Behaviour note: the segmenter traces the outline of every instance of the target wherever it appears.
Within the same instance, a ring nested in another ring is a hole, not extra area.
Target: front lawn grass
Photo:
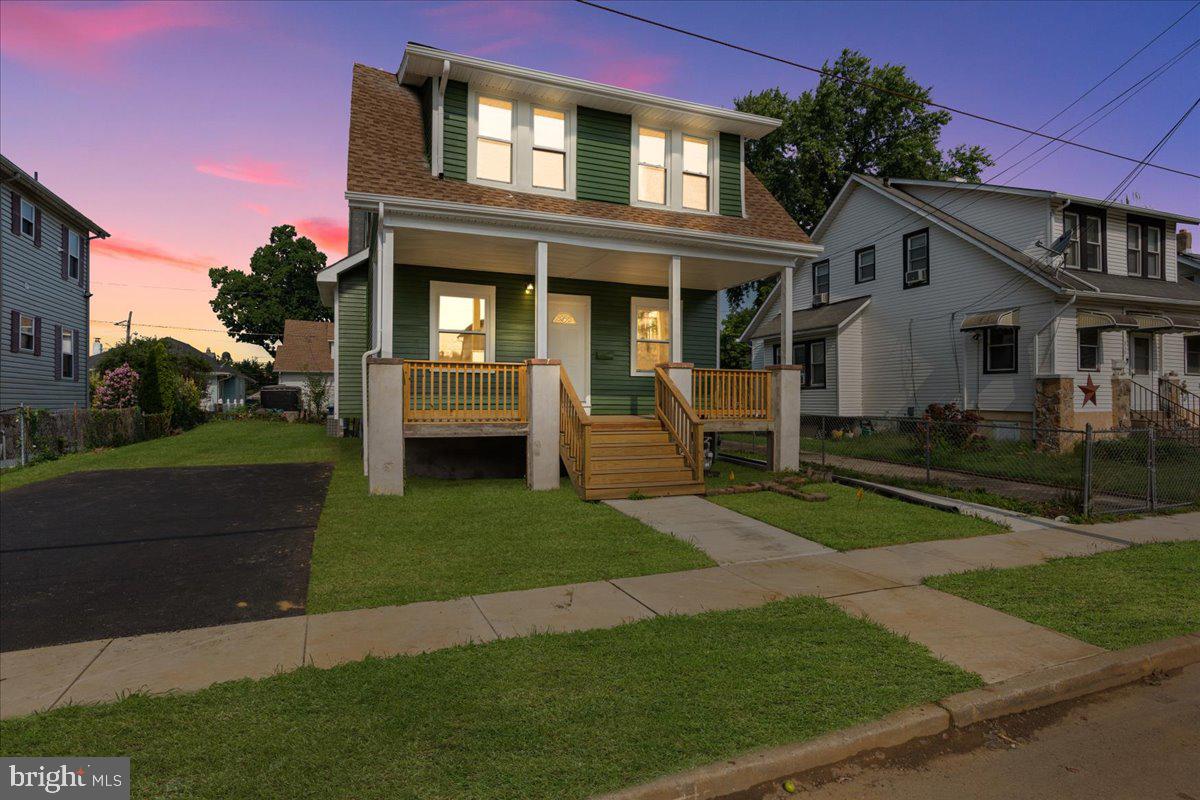
[[[307,668],[263,680],[226,683],[191,695],[129,698],[108,706],[68,708],[0,723],[0,748],[6,756],[80,754],[132,757],[132,795],[138,798],[390,798],[520,800],[584,798],[751,750],[809,738],[981,685],[979,678],[932,657],[926,649],[813,598],[797,598],[752,609],[653,619],[612,629],[512,639],[413,656],[369,660],[326,670]]]
[[[581,501],[567,483],[555,491],[530,492],[522,479],[452,481],[410,477],[404,497],[370,496],[362,471],[357,440],[343,439],[314,544],[308,611],[314,613],[607,579],[714,566],[713,560],[692,545],[655,530],[604,505]]]
[[[1056,559],[1036,566],[978,571],[928,578],[926,584],[1101,647],[1118,649],[1200,630],[1200,542],[1147,544],[1089,556]]]
[[[830,497],[825,502],[810,502],[769,491],[708,497],[712,502],[838,550],[848,550],[941,539],[961,538],[1004,532],[1003,526],[971,516],[947,512],[882,496],[868,491],[829,482],[796,487],[803,491],[822,492]]]

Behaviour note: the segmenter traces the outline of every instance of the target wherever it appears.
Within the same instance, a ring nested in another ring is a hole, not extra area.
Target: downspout
[[[367,372],[367,362],[369,358],[378,356],[382,348],[382,332],[377,329],[382,319],[382,267],[376,263],[372,275],[374,286],[370,330],[373,344],[372,348],[364,352],[361,358],[362,400],[362,423],[361,427],[363,474],[368,475],[369,438],[368,433],[368,402],[369,398]],[[375,225],[375,244],[372,255],[376,261],[382,249],[382,224],[384,213],[384,204],[379,202]]]

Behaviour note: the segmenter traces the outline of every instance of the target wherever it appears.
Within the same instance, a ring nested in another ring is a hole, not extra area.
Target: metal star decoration
[[[1089,401],[1094,405],[1097,405],[1097,392],[1099,387],[1094,382],[1091,375],[1088,375],[1086,383],[1078,387],[1083,394],[1082,406],[1086,406]]]

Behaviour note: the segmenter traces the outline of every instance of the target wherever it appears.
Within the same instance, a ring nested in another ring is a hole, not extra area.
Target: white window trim
[[[1145,235],[1145,228],[1139,223],[1126,221],[1126,275],[1142,276],[1145,274],[1145,265],[1142,258],[1143,243],[1142,239]],[[1130,231],[1137,231],[1137,242],[1135,247],[1130,236]],[[1132,268],[1130,258],[1131,254],[1136,257],[1136,269]]]
[[[24,313],[19,313],[18,318],[18,352],[31,353],[36,352],[37,346],[37,333],[36,318],[32,315],[28,315]],[[31,341],[31,346],[27,348],[23,344],[26,328],[25,322],[28,321],[28,325],[29,337]]]
[[[479,298],[485,299],[487,304],[485,311],[485,361],[489,363],[495,362],[496,299],[496,287],[491,285],[430,281],[429,317],[429,360],[438,362],[439,298],[444,295]]]
[[[36,207],[29,201],[21,196],[19,213],[20,219],[18,234],[32,240],[36,239],[37,226],[36,213]],[[27,218],[30,223],[30,232],[26,233],[24,229],[24,223]],[[26,218],[26,211],[28,208],[29,214]]]
[[[1067,223],[1067,218],[1070,217],[1074,219],[1074,226],[1068,229],[1073,233],[1070,240],[1075,246],[1075,260],[1073,263],[1067,259],[1064,251],[1064,265],[1071,267],[1080,268],[1082,263],[1082,237],[1080,233],[1080,214],[1073,212],[1063,211],[1063,224],[1064,230],[1068,230]]]
[[[523,99],[517,96],[500,92],[478,91],[472,87],[468,87],[468,137],[467,168],[468,182],[513,191],[574,199],[576,194],[575,163],[576,141],[576,108]],[[511,144],[510,183],[477,178],[476,171],[478,127],[478,102],[481,97],[511,102],[513,126]],[[565,122],[565,190],[532,186],[533,135],[533,111],[534,107],[563,113]]]
[[[1126,367],[1130,376],[1148,376],[1155,375],[1160,371],[1156,362],[1156,355],[1159,350],[1156,334],[1149,332],[1130,331],[1128,341],[1128,359]],[[1133,343],[1138,340],[1148,341],[1147,372],[1137,372],[1135,366],[1135,347]]]
[[[650,377],[654,374],[653,370],[649,371],[638,371],[637,366],[637,344],[639,340],[637,333],[637,311],[639,307],[644,308],[659,309],[667,313],[668,329],[666,342],[670,347],[670,337],[674,334],[677,323],[670,315],[670,302],[668,298],[635,297],[630,298],[630,375],[634,377]],[[665,340],[643,340],[648,341],[659,342]]]
[[[670,129],[634,117],[631,123],[630,204],[638,207],[669,210],[692,214],[719,216],[719,133],[697,131],[685,129]],[[639,137],[638,129],[642,127],[666,133],[666,198],[666,205],[640,201],[638,197]],[[709,198],[707,211],[684,207],[682,201],[682,156],[683,139],[685,135],[692,138],[708,141],[709,181]],[[743,198],[743,214],[745,209]]]
[[[1155,273],[1151,274],[1149,270],[1149,262],[1142,264],[1142,273],[1145,277],[1157,279],[1163,277],[1164,268],[1163,245],[1163,237],[1162,230],[1154,226],[1147,225],[1143,227],[1143,232],[1142,234],[1145,238],[1145,252],[1147,257],[1151,255],[1155,256],[1156,266]],[[1158,242],[1157,249],[1151,250],[1150,246],[1151,238],[1150,234],[1152,230],[1158,237]]]

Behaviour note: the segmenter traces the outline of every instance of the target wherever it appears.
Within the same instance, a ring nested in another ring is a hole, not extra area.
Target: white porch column
[[[403,397],[403,368],[401,359],[368,358],[366,362],[367,374],[365,378],[369,385],[367,414],[370,424],[365,428],[367,439],[367,465],[370,494],[404,495],[405,476],[403,419],[402,406],[398,399]]]
[[[780,278],[782,282],[781,340],[780,355],[780,363],[784,365],[791,365],[793,361],[793,289],[794,267],[789,265],[782,272]]]
[[[380,270],[380,338],[380,358],[391,358],[393,354],[394,284],[395,262],[394,255],[395,229],[385,228],[380,224],[376,268]]]
[[[670,362],[679,363],[683,361],[682,317],[681,290],[681,256],[672,256],[670,260],[669,277],[670,358]]]
[[[542,360],[548,359],[548,242],[539,241],[536,245],[535,272],[535,358]]]

